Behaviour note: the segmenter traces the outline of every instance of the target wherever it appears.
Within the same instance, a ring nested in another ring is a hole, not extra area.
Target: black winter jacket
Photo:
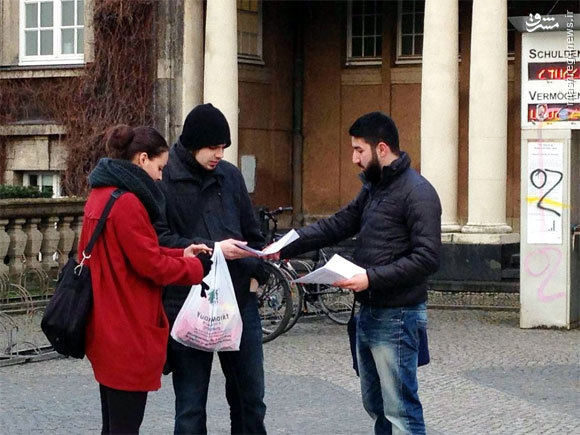
[[[213,249],[214,242],[230,238],[248,241],[248,245],[260,250],[265,242],[254,215],[252,205],[241,173],[234,165],[222,160],[213,171],[207,171],[197,164],[191,153],[178,143],[171,147],[168,164],[164,169],[160,185],[165,197],[165,204],[162,208],[161,216],[155,223],[160,245],[170,247],[186,247],[193,243],[204,243]],[[244,306],[248,298],[250,278],[254,277],[260,282],[265,281],[263,262],[257,258],[246,258],[227,262],[234,287],[239,308]],[[164,295],[164,306],[169,319],[172,324],[188,294],[188,289],[180,286],[167,286]]]
[[[375,185],[365,182],[357,197],[334,215],[299,230],[300,239],[283,250],[281,256],[288,258],[303,252],[334,244],[358,233],[357,243],[353,259],[355,263],[366,269],[369,280],[369,289],[356,293],[356,300],[364,304],[382,307],[398,307],[415,305],[427,301],[426,278],[438,269],[441,244],[441,205],[436,191],[428,181],[410,167],[410,159],[405,152],[390,165],[383,168],[381,181]]]

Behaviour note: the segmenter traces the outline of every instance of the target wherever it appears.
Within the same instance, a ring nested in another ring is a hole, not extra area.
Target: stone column
[[[225,150],[225,159],[237,166],[238,162],[238,74],[237,51],[237,4],[235,0],[212,0],[207,2],[206,19],[204,76],[204,102],[211,103],[223,112],[230,125],[232,145]]]
[[[421,172],[435,187],[440,197],[443,209],[442,218],[442,231],[449,232],[461,230],[457,217],[458,167],[458,0],[427,0],[425,4],[424,39],[422,67],[421,122]]]
[[[74,219],[74,216],[65,216],[61,217],[58,228],[60,237],[58,246],[59,258],[59,266],[61,267],[65,265],[68,260],[70,254],[73,249],[73,245],[75,240],[75,231],[71,229],[71,225]]]
[[[467,233],[511,233],[511,227],[506,224],[507,147],[507,87],[508,83],[507,64],[507,0],[474,0],[473,7],[470,73],[469,119],[469,151],[468,221],[461,231]]]
[[[48,272],[58,267],[58,262],[54,260],[54,255],[58,248],[60,236],[56,226],[59,219],[57,216],[50,216],[42,220],[40,228],[43,236],[42,243],[40,250],[42,254],[42,267]]]
[[[71,227],[74,232],[74,239],[72,245],[71,251],[68,255],[78,257],[78,246],[82,230],[82,226],[84,217],[82,216],[77,216],[73,223],[72,223]]]
[[[40,218],[29,218],[24,227],[24,231],[27,236],[27,240],[25,249],[24,254],[26,257],[27,267],[38,267],[39,265],[38,255],[41,249],[43,237],[42,233],[39,231],[38,226],[41,220]]]
[[[191,109],[197,105],[203,103],[203,64],[204,36],[203,0],[184,0],[183,25],[183,57],[182,80],[182,119],[183,121]]]
[[[17,218],[12,220],[7,229],[7,232],[10,238],[9,248],[7,252],[9,259],[9,273],[12,275],[18,275],[24,270],[24,263],[23,261],[27,238],[27,234],[22,230],[23,224],[27,221],[23,218]]]

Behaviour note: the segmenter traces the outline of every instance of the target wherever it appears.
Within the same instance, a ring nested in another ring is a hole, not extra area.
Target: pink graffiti
[[[549,302],[561,298],[565,296],[565,292],[561,292],[550,295],[545,295],[545,290],[548,283],[552,278],[558,267],[562,259],[562,253],[559,249],[550,247],[545,247],[530,252],[525,259],[524,265],[527,273],[534,277],[538,277],[543,275],[548,272],[546,276],[537,289],[537,295],[539,300],[543,302]],[[530,266],[530,258],[535,257],[541,258],[545,260],[543,269],[539,270],[532,270]],[[550,268],[551,263],[550,258],[549,251],[556,253],[556,260],[554,265]]]

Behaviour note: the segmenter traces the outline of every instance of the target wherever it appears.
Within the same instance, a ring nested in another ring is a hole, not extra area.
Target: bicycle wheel
[[[323,311],[330,319],[339,324],[346,325],[350,319],[352,308],[354,301],[354,296],[351,291],[337,287],[322,285],[318,288],[318,300]]]
[[[265,268],[269,275],[267,282],[258,288],[257,293],[259,313],[261,318],[263,335],[262,342],[264,343],[272,340],[284,332],[292,313],[292,304],[290,287],[283,273],[275,266],[269,263],[265,263]]]
[[[292,300],[292,313],[290,317],[289,321],[284,330],[285,333],[290,330],[297,322],[302,313],[303,304],[304,296],[304,291],[301,284],[290,282],[298,277],[295,271],[289,270],[283,266],[279,270],[285,275],[290,287],[291,294]]]

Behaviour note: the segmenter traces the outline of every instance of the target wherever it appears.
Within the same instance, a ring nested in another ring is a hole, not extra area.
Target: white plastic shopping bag
[[[172,338],[186,346],[205,351],[235,351],[239,349],[243,326],[227,264],[220,247],[219,243],[215,243],[212,259],[213,263],[210,271],[203,281],[210,287],[206,292],[206,297],[202,297],[201,284],[192,286],[188,296],[176,319],[171,332]]]

